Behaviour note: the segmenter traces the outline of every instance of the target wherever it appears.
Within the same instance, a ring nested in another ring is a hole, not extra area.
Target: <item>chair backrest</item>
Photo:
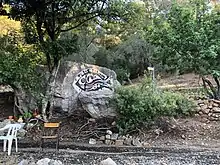
[[[21,129],[22,126],[19,124],[9,124],[5,126],[4,129],[8,129],[7,136],[11,136],[16,137],[17,136],[17,132],[20,128]]]
[[[58,128],[60,125],[60,123],[44,123],[44,127],[47,128]]]
[[[50,123],[52,122],[48,123],[44,123],[43,136],[46,136],[59,135],[59,133],[60,123],[58,122]]]

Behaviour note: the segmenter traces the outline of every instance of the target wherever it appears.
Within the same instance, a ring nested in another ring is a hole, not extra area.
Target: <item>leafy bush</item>
[[[192,114],[193,102],[188,99],[183,95],[169,91],[161,91],[157,89],[150,81],[144,83],[140,86],[136,86],[122,87],[117,90],[115,96],[114,101],[119,117],[117,122],[120,133],[125,133],[146,124],[149,125],[152,121],[158,117],[163,116],[175,116],[173,117],[182,116],[187,116]]]
[[[100,48],[98,52],[94,54],[95,64],[101,66],[102,66],[113,69],[116,73],[120,82],[126,81],[129,79],[133,79],[138,77],[139,76],[144,74],[144,72],[150,64],[150,60],[152,56],[154,49],[154,47],[150,44],[139,34],[134,34],[136,35],[133,35],[127,40],[111,49]]]

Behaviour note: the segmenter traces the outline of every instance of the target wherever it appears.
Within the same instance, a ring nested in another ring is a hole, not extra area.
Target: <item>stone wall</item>
[[[201,117],[207,121],[220,121],[220,100],[208,99],[199,99],[197,100],[196,101],[197,105],[196,109],[197,115],[201,116]]]

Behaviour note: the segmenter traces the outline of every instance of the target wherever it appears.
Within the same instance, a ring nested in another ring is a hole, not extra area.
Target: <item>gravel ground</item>
[[[212,150],[208,149],[181,149],[147,148],[149,149],[138,148],[128,149],[124,152],[104,152],[92,151],[80,150],[62,149],[57,153],[52,149],[47,149],[42,152],[37,148],[23,148],[17,153],[12,152],[12,156],[7,156],[7,154],[2,152],[0,154],[0,165],[13,165],[17,164],[23,159],[31,160],[36,162],[38,160],[44,158],[48,158],[62,161],[63,165],[98,165],[100,161],[105,159],[109,157],[113,159],[118,165],[212,165],[210,164],[216,165],[220,165],[220,149],[216,149],[216,148]]]

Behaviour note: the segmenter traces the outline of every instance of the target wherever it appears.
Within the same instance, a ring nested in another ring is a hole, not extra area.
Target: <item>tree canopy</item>
[[[45,53],[47,58],[47,63],[49,71],[52,72],[53,68],[57,66],[62,56],[63,55],[56,51],[63,46],[56,42],[59,38],[61,33],[69,31],[85,25],[86,27],[86,23],[90,21],[96,22],[97,24],[101,21],[108,20],[118,20],[122,21],[129,13],[130,8],[127,8],[127,2],[122,0],[109,1],[107,0],[87,0],[83,1],[73,0],[70,1],[68,0],[17,0],[12,8],[11,13],[13,18],[29,24],[35,31],[35,35],[36,35],[39,42],[44,48],[48,49],[44,41],[53,42],[53,47],[54,53]]]
[[[206,74],[211,72],[213,70],[219,70],[220,59],[219,38],[220,32],[218,27],[218,23],[220,20],[219,13],[214,10],[211,10],[204,1],[195,1],[197,2],[182,5],[180,4],[173,4],[168,13],[164,14],[161,14],[154,18],[152,26],[147,26],[147,39],[157,46],[157,50],[155,58],[158,63],[162,63],[162,65],[168,65],[172,69],[176,70],[177,69],[183,73],[187,71],[194,71],[198,73]]]
[[[207,93],[209,93],[210,97],[218,99],[220,98],[220,85],[219,81],[220,73],[220,38],[219,24],[220,20],[218,8],[208,5],[207,1],[196,0],[189,3],[181,4],[174,3],[169,10],[165,13],[163,12],[158,14],[153,20],[152,26],[147,26],[147,39],[153,44],[157,46],[154,58],[156,64],[160,63],[163,67],[166,66],[167,70],[172,71],[179,71],[180,73],[191,72],[195,72],[201,75],[212,74],[214,79],[216,83],[217,88],[214,87],[211,82],[203,77],[203,81],[205,88],[209,87],[212,91]]]
[[[78,62],[86,62],[107,67],[115,70],[122,83],[143,74],[145,69],[152,64],[156,67],[156,71],[160,65],[161,67],[160,71],[172,72],[177,71],[180,73],[195,72],[203,75],[212,73],[216,82],[218,87],[215,91],[220,97],[220,87],[218,79],[220,76],[220,33],[219,29],[220,17],[219,6],[212,7],[205,0],[173,1],[163,1],[147,0],[141,1],[111,0],[19,0],[14,0],[10,6],[7,6],[10,11],[9,18],[5,16],[0,18],[0,41],[0,83],[9,84],[16,88],[19,86],[24,89],[32,91],[36,86],[36,81],[40,81],[37,77],[36,70],[42,65],[46,73],[43,81],[47,82],[43,88],[41,95],[43,95],[42,104],[42,109],[46,108],[52,100],[54,83],[60,62],[64,58],[74,60]],[[203,80],[208,83],[210,87],[210,82]]]

